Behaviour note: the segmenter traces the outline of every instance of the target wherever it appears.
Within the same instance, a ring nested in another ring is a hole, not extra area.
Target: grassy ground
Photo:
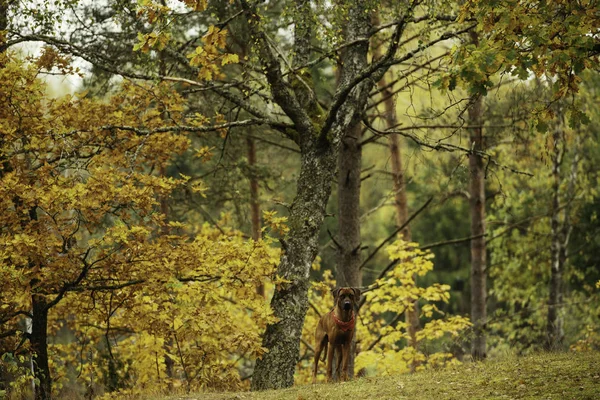
[[[424,372],[410,375],[364,378],[346,383],[325,384],[296,386],[290,389],[252,393],[248,392],[180,395],[160,398],[162,400],[189,400],[193,399],[212,400],[271,400],[288,399],[299,400],[322,399],[376,399],[380,400],[393,399],[434,399],[438,400],[457,399],[600,399],[600,353],[562,353],[558,354],[540,354],[524,357],[510,357],[504,360],[465,364],[452,370]]]

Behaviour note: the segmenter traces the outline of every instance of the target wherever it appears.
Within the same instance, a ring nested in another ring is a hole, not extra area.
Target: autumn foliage
[[[259,337],[267,322],[274,322],[263,297],[256,294],[255,286],[271,277],[279,255],[268,237],[260,241],[248,240],[232,229],[220,230],[206,225],[190,230],[183,224],[167,221],[157,206],[176,188],[184,186],[195,189],[186,176],[170,177],[159,173],[175,154],[192,151],[186,131],[178,128],[189,122],[182,117],[183,99],[166,84],[148,85],[124,80],[119,89],[105,99],[90,99],[83,94],[50,100],[38,75],[40,68],[51,69],[47,56],[26,63],[11,53],[1,55],[0,81],[12,83],[0,85],[0,124],[2,128],[1,211],[0,271],[4,281],[1,307],[3,368],[14,376],[13,390],[26,390],[29,380],[24,355],[40,353],[42,344],[28,330],[24,319],[31,318],[35,329],[41,314],[47,313],[47,337],[41,338],[43,343],[63,330],[71,333],[68,342],[48,341],[50,375],[57,393],[74,378],[89,393],[99,394],[105,390],[155,390],[183,386],[188,390],[203,388],[237,388],[241,380],[236,368],[247,359],[262,354]]]
[[[361,304],[357,327],[357,343],[355,371],[359,374],[391,375],[410,372],[412,364],[418,364],[417,370],[428,368],[442,368],[460,363],[452,352],[453,345],[460,342],[462,336],[466,335],[471,324],[468,319],[461,316],[446,316],[437,305],[449,302],[449,285],[434,284],[423,288],[416,282],[433,269],[433,253],[420,250],[417,243],[409,243],[399,240],[387,247],[390,261],[399,261],[365,293],[365,302]],[[331,309],[333,302],[330,292],[335,285],[335,281],[330,271],[324,271],[322,282],[313,282],[309,298],[311,305],[303,330],[304,343],[300,354],[311,355],[315,329],[320,317]],[[404,312],[414,306],[416,300],[423,304],[420,309],[420,317],[424,327],[416,333],[417,348],[408,345],[410,338],[407,324],[404,320]],[[308,383],[312,378],[312,357],[306,357],[301,360],[296,378],[296,383]],[[324,380],[324,362],[319,371],[319,379]]]
[[[259,241],[248,240],[234,230],[220,230],[207,224],[193,230],[183,224],[168,221],[159,210],[159,201],[178,187],[194,187],[185,176],[169,177],[159,173],[175,153],[191,151],[187,130],[198,126],[183,117],[184,103],[168,84],[146,85],[124,80],[118,91],[101,100],[90,99],[83,94],[50,100],[38,75],[40,68],[52,68],[48,51],[39,59],[26,62],[11,54],[5,54],[0,78],[15,85],[3,85],[1,122],[7,133],[3,136],[2,149],[2,275],[9,278],[2,293],[3,366],[13,377],[13,392],[26,391],[32,375],[26,360],[39,351],[28,337],[25,319],[38,317],[31,313],[34,301],[43,304],[48,313],[48,339],[68,331],[68,340],[48,340],[49,370],[56,394],[77,390],[96,395],[117,391],[131,394],[163,391],[170,386],[176,390],[233,389],[242,387],[242,375],[251,371],[251,361],[263,353],[260,337],[267,323],[275,322],[263,296],[257,294],[256,286],[272,278],[279,255],[268,236]],[[356,368],[373,373],[406,372],[409,364],[417,359],[424,366],[439,366],[453,360],[448,351],[431,354],[408,347],[397,347],[406,337],[405,323],[396,319],[389,323],[389,315],[400,315],[418,299],[431,302],[420,309],[425,320],[440,312],[434,303],[448,301],[448,286],[417,287],[413,275],[425,275],[433,266],[430,253],[420,252],[414,245],[400,242],[389,248],[391,260],[403,260],[366,294],[367,305],[362,309],[358,332],[360,350]],[[304,324],[305,343],[311,343],[318,310],[324,313],[331,303],[330,290],[336,285],[330,273],[325,273],[323,282],[315,283],[310,300],[316,305]],[[430,321],[419,334],[419,344],[467,329],[469,322],[461,317]],[[286,233],[285,219],[270,211],[265,214],[266,226],[277,234]],[[309,374],[309,361],[301,361],[297,381],[303,382]],[[274,279],[276,286],[286,282]]]

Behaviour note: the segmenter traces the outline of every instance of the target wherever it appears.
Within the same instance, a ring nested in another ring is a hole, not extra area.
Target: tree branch
[[[439,141],[434,144],[429,143],[414,135],[404,132],[410,130],[436,127],[439,128],[454,128],[459,129],[463,128],[467,129],[472,128],[476,128],[476,126],[453,126],[449,125],[425,126],[414,126],[391,130],[382,131],[375,128],[366,121],[362,120],[369,130],[379,135],[394,134],[398,134],[410,139],[418,145],[434,150],[438,150],[450,152],[459,151],[469,154],[476,154],[488,160],[488,163],[491,163],[500,168],[518,174],[533,177],[532,173],[522,171],[500,164],[489,154],[485,152],[460,146],[448,143],[443,143]]]
[[[270,85],[272,94],[275,101],[296,126],[296,130],[303,135],[307,134],[312,136],[314,129],[309,116],[299,103],[294,94],[283,78],[279,63],[276,57],[271,51],[267,37],[260,27],[260,17],[255,8],[250,6],[246,0],[240,0],[241,7],[247,15],[251,32],[258,38],[261,57],[265,71],[266,78]],[[299,137],[294,139],[300,145]]]
[[[378,252],[384,245],[390,241],[401,231],[407,226],[409,225],[411,221],[415,218],[430,204],[434,197],[431,197],[417,210],[399,227],[394,230],[392,234],[391,234],[384,240],[379,244],[375,250],[368,255],[364,262],[360,265],[359,270],[363,268]]]
[[[474,28],[477,24],[473,24],[461,30],[450,32],[445,32],[437,38],[398,58],[392,58],[398,48],[400,38],[405,28],[409,15],[413,10],[414,4],[407,12],[407,14],[398,24],[391,39],[391,43],[386,53],[381,59],[374,62],[351,81],[345,85],[339,87],[333,100],[332,105],[321,132],[327,132],[330,128],[336,118],[337,111],[346,100],[352,89],[365,80],[370,79],[376,82],[381,79],[389,67],[406,61],[411,59],[424,50],[429,48],[438,43],[463,34]]]

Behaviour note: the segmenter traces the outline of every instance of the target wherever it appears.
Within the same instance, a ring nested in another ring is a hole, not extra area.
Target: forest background
[[[331,289],[338,285],[362,288],[352,372],[357,375],[406,373],[468,361],[546,350],[596,351],[600,342],[600,316],[597,224],[599,140],[598,1],[568,1],[306,1],[30,1],[0,0],[0,202],[0,276],[0,393],[10,398],[109,398],[158,392],[279,388],[310,381],[314,324],[332,306]]]

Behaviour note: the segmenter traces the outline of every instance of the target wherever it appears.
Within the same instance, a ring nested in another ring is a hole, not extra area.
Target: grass
[[[600,399],[600,353],[545,353],[522,357],[511,356],[501,360],[478,363],[467,363],[450,370],[421,372],[416,374],[381,377],[367,377],[344,383],[305,385],[296,386],[288,389],[253,393],[249,392],[208,393],[161,397],[155,400],[272,400],[287,399],[300,400],[323,399],[335,400],[348,399],[412,399],[459,400],[474,399]]]

